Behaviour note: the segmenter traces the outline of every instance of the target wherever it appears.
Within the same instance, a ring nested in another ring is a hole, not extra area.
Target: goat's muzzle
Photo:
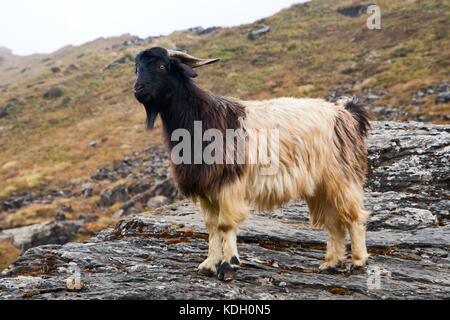
[[[142,95],[143,92],[144,94],[145,88],[146,87],[142,84],[135,84],[134,89],[134,93],[137,98],[138,96]]]

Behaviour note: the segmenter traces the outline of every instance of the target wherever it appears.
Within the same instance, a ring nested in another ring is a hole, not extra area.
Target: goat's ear
[[[194,57],[186,53],[178,51],[172,50],[167,50],[169,58],[170,57],[175,57],[179,59],[183,63],[187,65],[191,68],[195,68],[199,67],[219,61],[221,59],[202,59]]]
[[[183,71],[188,77],[193,78],[197,77],[198,74],[187,65],[183,63],[180,63],[179,65]]]

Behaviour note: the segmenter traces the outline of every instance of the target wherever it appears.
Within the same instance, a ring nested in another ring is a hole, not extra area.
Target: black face
[[[169,76],[169,59],[165,50],[158,48],[154,48],[140,52],[136,57],[135,62],[137,78],[134,87],[135,98],[141,103],[145,105],[160,100],[164,100],[170,95],[171,87]]]
[[[183,63],[177,58],[173,57],[169,57],[166,48],[155,47],[141,52],[136,56],[135,61],[137,78],[134,87],[134,93],[137,100],[145,106],[147,114],[147,126],[153,128],[153,123],[158,113],[162,111],[160,108],[166,105],[174,93],[178,84],[182,81],[189,81],[190,78],[197,75],[191,68]]]

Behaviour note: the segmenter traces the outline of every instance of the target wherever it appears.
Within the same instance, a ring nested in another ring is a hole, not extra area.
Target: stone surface
[[[129,199],[129,195],[128,186],[126,185],[121,185],[117,186],[112,189],[107,189],[103,190],[100,194],[100,202],[99,204],[104,207],[108,207],[118,202],[125,202]]]
[[[160,195],[150,198],[147,202],[147,207],[152,208],[157,208],[167,204],[170,202],[170,199],[165,196]]]
[[[263,35],[269,32],[270,32],[270,26],[265,25],[259,28],[249,28],[245,30],[246,35],[247,34],[250,33],[254,35]]]
[[[200,26],[196,27],[190,28],[188,30],[192,32],[197,35],[202,35],[212,33],[216,33],[222,28],[220,27],[210,27],[206,28],[206,29]]]
[[[47,244],[64,244],[71,240],[72,234],[78,231],[83,222],[78,220],[76,221],[51,221],[18,228],[8,229],[0,231],[0,239],[11,239],[14,246],[22,250],[25,250],[32,247]]]
[[[337,11],[342,14],[349,17],[354,17],[352,18],[358,17],[365,13],[367,13],[367,9],[368,5],[357,5],[353,6],[350,6],[343,8],[338,9]]]
[[[7,299],[285,299],[450,299],[450,268],[448,256],[450,244],[449,210],[450,206],[449,194],[450,128],[446,126],[427,125],[419,123],[376,122],[369,143],[369,168],[365,202],[372,214],[367,223],[367,243],[370,254],[368,269],[360,273],[343,272],[335,275],[318,274],[317,269],[323,260],[327,236],[325,231],[313,229],[309,226],[307,207],[301,202],[293,202],[281,209],[273,212],[255,213],[245,222],[238,237],[242,265],[234,281],[225,283],[198,273],[196,269],[207,255],[207,233],[198,206],[188,201],[180,201],[160,208],[147,215],[130,216],[118,223],[114,229],[107,229],[83,243],[68,243],[64,245],[45,245],[29,249],[0,275],[0,299]],[[75,277],[81,288],[76,290],[67,288],[67,280]]]

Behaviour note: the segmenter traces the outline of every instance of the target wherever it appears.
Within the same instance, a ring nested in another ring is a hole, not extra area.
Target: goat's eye
[[[160,65],[159,68],[160,70],[164,70],[167,68],[163,65]]]

